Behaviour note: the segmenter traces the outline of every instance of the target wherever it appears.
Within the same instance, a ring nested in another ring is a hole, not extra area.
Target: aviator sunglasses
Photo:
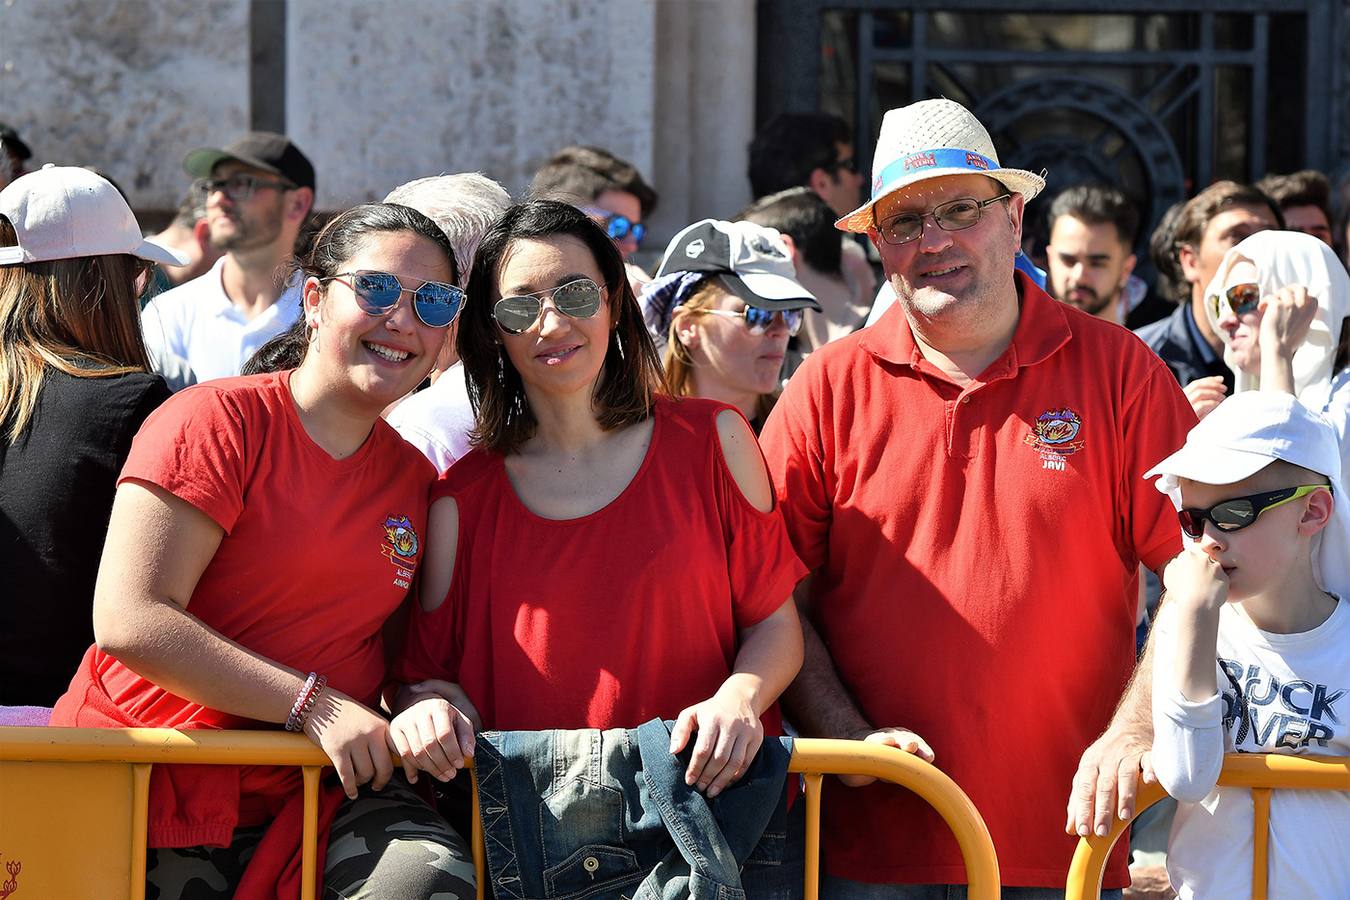
[[[581,210],[588,215],[599,219],[609,237],[616,242],[621,241],[631,235],[635,243],[640,244],[645,236],[646,228],[644,224],[631,221],[628,217],[596,207],[586,207]]]
[[[465,296],[464,292],[455,285],[433,281],[425,281],[415,290],[404,288],[395,274],[375,271],[357,271],[337,274],[322,280],[329,281],[350,278],[351,282],[342,282],[352,288],[359,307],[366,313],[373,316],[386,315],[395,307],[403,293],[413,294],[413,311],[422,323],[432,328],[444,328],[452,323],[462,308]]]
[[[742,320],[751,335],[764,335],[779,316],[786,327],[790,336],[797,336],[804,318],[803,309],[785,310],[770,310],[748,305],[741,311],[736,311],[713,309],[700,309],[701,313]]]
[[[542,314],[544,298],[551,296],[556,310],[560,313],[574,319],[586,319],[594,317],[600,309],[602,298],[602,289],[590,278],[580,278],[552,288],[526,294],[503,297],[496,302],[493,309],[494,318],[501,329],[509,334],[523,334],[538,322]]]
[[[1011,199],[1011,193],[1005,193],[983,201],[972,198],[960,198],[935,206],[930,213],[907,212],[889,216],[879,221],[877,229],[884,242],[894,245],[904,244],[916,240],[922,233],[924,220],[929,214],[940,229],[950,232],[962,230],[972,227],[980,221],[985,208],[997,202]]]
[[[1216,309],[1216,318],[1222,317],[1222,308],[1221,303],[1225,301],[1234,316],[1239,317],[1257,311],[1261,297],[1261,289],[1259,285],[1254,283],[1242,283],[1233,285],[1226,289],[1221,297],[1214,297],[1213,302]]]
[[[1200,539],[1203,535],[1205,521],[1211,521],[1220,532],[1234,532],[1252,525],[1262,513],[1307,495],[1320,488],[1330,489],[1327,485],[1303,485],[1226,500],[1205,509],[1199,508],[1183,508],[1177,513],[1183,532],[1192,539]]]

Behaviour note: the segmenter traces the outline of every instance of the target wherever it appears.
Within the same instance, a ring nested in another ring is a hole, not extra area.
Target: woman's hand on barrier
[[[389,732],[393,747],[402,758],[403,767],[409,781],[415,784],[418,770],[428,772],[441,781],[448,782],[464,767],[474,751],[474,724],[465,713],[438,693],[427,693],[412,703],[391,722]]]
[[[894,747],[917,756],[929,763],[935,762],[935,754],[929,745],[917,734],[907,729],[899,727],[890,727],[860,732],[849,737],[854,740]],[[854,775],[839,775],[841,782],[850,787],[861,787],[877,780],[874,776]]]
[[[484,730],[481,716],[463,688],[457,683],[436,679],[428,679],[408,685],[406,689],[411,695],[434,694],[443,697],[469,720],[475,732]]]
[[[678,716],[671,734],[670,752],[675,755],[683,750],[696,731],[697,737],[685,778],[686,784],[693,785],[713,798],[740,777],[748,767],[763,742],[763,727],[748,695],[725,684],[712,698],[685,709]]]
[[[392,776],[393,767],[388,748],[388,723],[384,718],[357,701],[328,687],[321,694],[303,727],[304,733],[328,755],[334,766],[345,793],[351,799],[356,799],[358,786],[370,782],[373,789],[381,790]]]

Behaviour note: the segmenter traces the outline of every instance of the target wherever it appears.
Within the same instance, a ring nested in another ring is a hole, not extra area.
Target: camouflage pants
[[[470,900],[476,895],[473,864],[467,844],[440,816],[413,793],[400,774],[378,793],[364,786],[356,800],[344,800],[330,829],[323,881],[322,900],[363,900],[367,898],[407,898],[411,900]],[[220,848],[150,849],[147,862],[147,900],[229,900],[265,830],[265,826],[237,829],[231,846]]]

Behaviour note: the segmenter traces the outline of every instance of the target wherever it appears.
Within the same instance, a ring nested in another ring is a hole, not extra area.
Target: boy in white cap
[[[1189,433],[1184,447],[1147,473],[1177,506],[1187,549],[1165,569],[1166,598],[1156,627],[1153,678],[1154,770],[1161,784],[1180,802],[1169,843],[1168,874],[1180,897],[1250,897],[1253,843],[1252,800],[1248,789],[1216,786],[1225,751],[1350,756],[1350,652],[1350,609],[1340,600],[1350,583],[1350,516],[1340,484],[1340,452],[1332,426],[1289,394],[1251,391],[1225,400]],[[1271,800],[1269,897],[1342,898],[1350,895],[1350,855],[1345,854],[1344,829],[1350,822],[1350,792],[1275,791]]]

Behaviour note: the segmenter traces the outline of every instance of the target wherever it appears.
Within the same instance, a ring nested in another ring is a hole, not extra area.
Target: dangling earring
[[[616,329],[613,333],[615,343],[620,359],[625,360],[626,358],[624,352],[623,344],[620,335]]]
[[[506,380],[505,373],[504,348],[499,344],[498,351],[498,356],[497,379],[500,384],[504,385]]]

